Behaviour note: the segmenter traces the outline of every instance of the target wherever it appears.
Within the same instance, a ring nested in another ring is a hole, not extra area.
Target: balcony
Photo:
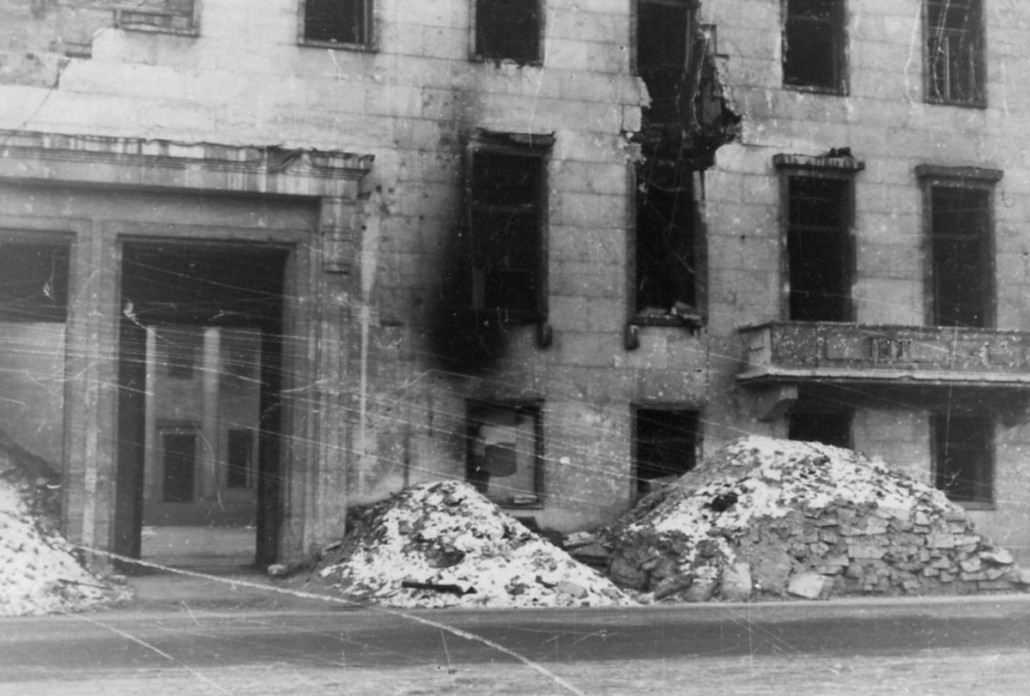
[[[836,323],[777,322],[740,329],[744,341],[746,366],[736,378],[744,385],[800,384],[812,381],[853,385],[928,386],[1030,389],[1030,332],[968,328],[868,325]]]

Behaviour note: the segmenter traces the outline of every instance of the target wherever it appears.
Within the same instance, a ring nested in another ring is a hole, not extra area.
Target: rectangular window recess
[[[541,39],[543,24],[542,0],[475,0],[474,58],[479,60],[494,61],[510,60],[521,65],[541,64]]]
[[[934,482],[936,487],[945,492],[950,500],[972,507],[989,508],[994,504],[993,490],[994,486],[993,419],[988,415],[949,412],[934,415],[931,420],[934,450]]]
[[[925,0],[925,37],[924,52],[926,99],[930,103],[983,108],[986,104],[983,11],[982,0]]]
[[[301,0],[300,9],[300,44],[315,47],[326,47],[356,50],[372,50],[372,42],[373,0]]]
[[[634,413],[633,451],[637,494],[645,494],[651,491],[658,485],[673,481],[696,466],[700,441],[700,416],[697,410],[669,408],[635,407]]]
[[[200,19],[200,2],[193,0],[143,0],[139,2],[128,3],[126,7],[114,8],[115,27],[127,30],[194,36],[199,35]]]
[[[847,89],[846,66],[846,56],[845,5],[844,0],[784,0],[784,21],[782,39],[782,68],[784,85],[792,88],[836,94],[845,94]]]
[[[537,507],[541,504],[543,489],[543,438],[540,406],[538,402],[509,404],[476,401],[468,403],[466,415],[466,456],[467,480],[486,497],[499,505],[510,507]]]

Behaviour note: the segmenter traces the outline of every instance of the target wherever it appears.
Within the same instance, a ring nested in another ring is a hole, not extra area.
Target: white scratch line
[[[116,560],[186,576],[194,577],[220,583],[279,593],[305,599],[321,600],[351,606],[367,608],[389,615],[402,618],[447,632],[455,636],[482,644],[515,659],[554,682],[569,692],[581,696],[587,696],[586,693],[542,665],[494,641],[458,628],[433,620],[381,607],[368,606],[341,598],[279,587],[238,579],[231,580],[209,574],[164,566],[110,552],[76,545],[71,545],[75,548]],[[131,636],[125,636],[142,644],[171,659],[167,654]],[[104,626],[118,633],[116,629]]]

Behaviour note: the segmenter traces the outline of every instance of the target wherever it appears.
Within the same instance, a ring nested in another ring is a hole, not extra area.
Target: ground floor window
[[[162,500],[167,503],[187,503],[193,501],[196,475],[197,453],[197,432],[190,428],[175,428],[162,431],[160,440],[162,451]]]
[[[952,501],[967,503],[993,503],[993,421],[989,415],[946,412],[932,416],[932,428],[934,463],[934,480],[936,487],[944,491]]]
[[[508,506],[539,505],[542,492],[542,426],[539,404],[500,404],[473,402],[467,406],[467,478],[478,490],[495,503]]]
[[[800,441],[817,442],[843,448],[852,448],[851,427],[852,416],[851,412],[808,409],[802,409],[792,410],[788,417],[788,439]]]
[[[651,491],[656,483],[673,479],[692,469],[696,466],[700,442],[699,431],[699,413],[694,410],[659,408],[636,408],[634,422],[634,455],[636,484],[637,492],[643,494]]]

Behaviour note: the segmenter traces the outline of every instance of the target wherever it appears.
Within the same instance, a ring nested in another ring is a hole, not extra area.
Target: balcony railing
[[[1030,388],[1030,332],[967,328],[865,325],[838,323],[778,322],[740,329],[745,342],[745,368],[737,377],[743,384],[799,383],[809,380],[832,382],[935,385],[1017,387]]]

